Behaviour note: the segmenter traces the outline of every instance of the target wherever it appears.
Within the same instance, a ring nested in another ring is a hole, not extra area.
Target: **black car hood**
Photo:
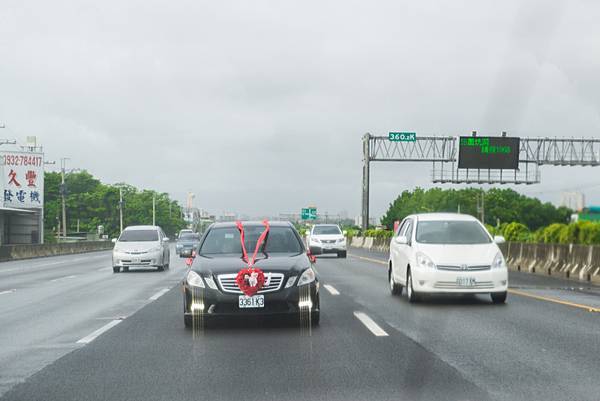
[[[266,272],[277,272],[289,275],[299,274],[312,265],[306,254],[303,253],[299,254],[283,254],[259,255],[254,266]],[[241,255],[216,255],[212,256],[198,255],[193,262],[192,269],[198,273],[209,274],[219,274],[236,273],[243,268],[247,267],[247,263],[243,261]]]

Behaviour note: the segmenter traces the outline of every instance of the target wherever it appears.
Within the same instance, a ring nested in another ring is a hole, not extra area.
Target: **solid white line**
[[[107,324],[89,335],[77,341],[77,343],[83,344],[87,344],[89,343],[102,334],[118,324],[123,320],[113,320]]]
[[[324,284],[323,287],[329,291],[331,295],[338,295],[340,294],[338,290],[336,290],[333,286],[326,284]]]
[[[354,315],[362,323],[376,336],[388,336],[388,333],[386,332],[369,317],[369,316],[362,312],[358,312],[356,311],[355,310]]]
[[[10,289],[12,290],[1,291],[0,294],[1,295],[12,293],[16,292],[16,289]]]
[[[162,296],[163,295],[171,289],[168,288],[166,288],[159,291],[148,299],[153,301],[156,300]]]

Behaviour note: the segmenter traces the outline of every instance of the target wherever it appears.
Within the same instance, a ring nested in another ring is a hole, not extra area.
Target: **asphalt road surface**
[[[592,311],[600,305],[600,288],[547,277],[516,273],[510,275],[511,294],[506,305],[493,305],[487,296],[434,298],[412,306],[404,298],[389,295],[384,255],[351,249],[349,259],[321,257],[316,264],[321,278],[321,326],[311,329],[295,321],[251,320],[218,321],[205,330],[186,330],[183,325],[181,293],[177,284],[185,271],[183,263],[172,251],[171,270],[164,272],[148,271],[112,274],[108,252],[0,264],[0,389],[3,400],[370,400],[600,400],[600,314]]]

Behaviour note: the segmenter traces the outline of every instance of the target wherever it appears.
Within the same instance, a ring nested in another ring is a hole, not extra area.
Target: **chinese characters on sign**
[[[24,152],[2,152],[0,155],[0,160],[3,166],[3,202],[5,207],[30,208],[43,208],[43,158],[41,154]]]
[[[459,148],[459,160],[458,167],[472,169],[508,169],[517,170],[519,166],[520,138],[516,137],[460,137]]]

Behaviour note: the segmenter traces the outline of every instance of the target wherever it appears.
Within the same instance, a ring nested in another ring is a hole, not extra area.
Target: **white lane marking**
[[[338,295],[340,294],[339,291],[332,286],[327,284],[324,284],[323,287],[332,295]]]
[[[89,335],[77,341],[77,343],[82,344],[87,344],[91,342],[96,338],[113,327],[120,323],[123,320],[113,320],[107,324]]]
[[[104,267],[97,269],[97,271],[105,271],[112,270],[112,267]]]
[[[171,289],[168,288],[166,288],[159,291],[148,299],[153,301],[156,300],[162,296],[163,295]]]
[[[61,280],[67,279],[71,279],[77,277],[76,275],[72,275],[68,276],[57,278],[49,281],[51,282],[55,282]]]
[[[369,317],[369,316],[362,312],[359,312],[355,311],[354,316],[364,325],[376,336],[388,336],[388,333],[386,332]]]
[[[16,292],[16,289],[9,289],[11,290],[0,291],[0,295],[8,294]]]

